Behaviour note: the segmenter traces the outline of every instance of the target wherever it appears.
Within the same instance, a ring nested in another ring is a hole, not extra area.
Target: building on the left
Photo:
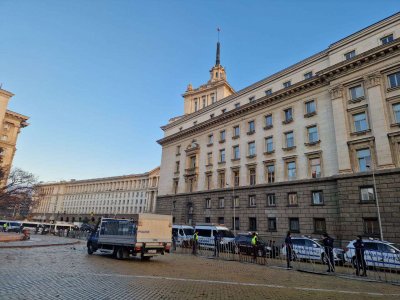
[[[137,213],[154,213],[155,211],[158,188],[160,167],[158,167],[150,171],[139,174],[135,174],[93,179],[64,181],[49,183],[43,183],[38,186],[38,202],[32,212],[31,219],[44,222],[62,221],[71,222],[95,222],[103,216],[108,217],[130,218],[131,215]]]
[[[0,165],[4,170],[7,176],[11,168],[13,160],[16,150],[17,139],[21,129],[29,125],[27,121],[30,117],[8,110],[8,104],[10,100],[14,95],[10,92],[0,88],[0,155]]]

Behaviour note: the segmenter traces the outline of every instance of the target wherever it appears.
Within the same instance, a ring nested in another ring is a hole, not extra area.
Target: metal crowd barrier
[[[365,250],[364,257],[366,264],[363,269],[363,261],[357,262],[356,257],[350,257],[346,258],[346,253],[341,252],[333,257],[333,264],[328,258],[330,254],[330,249],[319,250],[313,247],[297,246],[292,250],[292,254],[289,264],[295,270],[320,274],[327,274],[334,276],[370,281],[377,281],[400,285],[400,253],[390,253],[379,251],[371,251]],[[207,245],[199,243],[196,248],[195,255],[202,257],[241,262],[244,263],[254,263],[273,268],[279,268],[286,269],[288,264],[285,248],[276,246],[270,247],[268,251],[258,251],[254,260],[254,250],[250,247],[241,247],[231,243],[227,244]],[[189,240],[173,242],[171,252],[178,254],[194,255],[193,241]],[[359,265],[359,269],[357,273],[357,265]]]

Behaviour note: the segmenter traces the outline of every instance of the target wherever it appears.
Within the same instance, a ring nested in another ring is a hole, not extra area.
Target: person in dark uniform
[[[287,266],[288,269],[292,269],[290,262],[292,260],[293,244],[291,238],[291,233],[289,230],[285,239],[286,252]]]
[[[221,237],[220,233],[217,231],[215,231],[214,238],[214,256],[217,257],[219,256],[220,247]]]
[[[327,272],[334,272],[335,270],[334,258],[333,253],[333,247],[334,239],[330,237],[327,233],[324,233],[322,237],[323,237],[322,242],[324,246],[325,257],[327,258],[328,269]]]
[[[356,261],[355,259],[356,275],[359,276],[360,276],[360,270],[361,268],[363,272],[361,276],[367,276],[366,271],[366,264],[364,254],[365,250],[365,246],[362,240],[362,236],[360,235],[358,235],[356,240],[353,244],[353,245],[355,249]]]

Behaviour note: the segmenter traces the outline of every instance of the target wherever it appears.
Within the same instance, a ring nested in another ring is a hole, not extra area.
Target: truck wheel
[[[118,248],[116,251],[116,257],[118,260],[122,260],[124,258],[123,253],[123,248]]]
[[[87,246],[87,251],[89,255],[92,255],[94,252],[93,248],[92,243],[89,243]]]

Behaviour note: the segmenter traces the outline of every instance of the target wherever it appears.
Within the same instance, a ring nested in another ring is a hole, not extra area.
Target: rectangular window
[[[326,232],[326,222],[324,218],[314,218],[314,233],[322,234]]]
[[[298,206],[298,202],[297,193],[288,193],[288,206]]]
[[[212,152],[208,152],[210,153],[207,153],[207,165],[212,165],[212,160],[213,162],[212,157]]]
[[[220,140],[221,142],[225,141],[226,133],[226,132],[227,131],[224,130],[220,131]]]
[[[191,156],[190,159],[190,168],[192,169],[196,168],[196,156]]]
[[[277,223],[276,218],[268,218],[268,231],[277,231]]]
[[[203,108],[206,107],[206,98],[204,95],[202,98]]]
[[[208,143],[209,145],[213,144],[213,134],[209,134],[211,135],[208,135]]]
[[[248,154],[251,158],[252,157],[256,155],[256,148],[254,140],[253,142],[249,142],[248,145]]]
[[[254,133],[255,131],[255,122],[253,121],[249,121],[248,124],[248,133]]]
[[[239,196],[235,196],[234,199],[233,204],[235,207],[236,208],[240,206]]]
[[[345,60],[348,60],[354,57],[355,57],[356,53],[355,54],[355,50],[348,52],[344,54]]]
[[[220,198],[219,199],[219,208],[224,208],[225,206],[225,201],[223,197],[222,197]]]
[[[211,102],[212,104],[215,103],[215,98],[214,94],[211,94]]]
[[[364,97],[364,91],[362,85],[359,85],[349,88],[351,100],[355,100],[359,98]]]
[[[236,230],[240,230],[240,221],[239,217],[235,217],[235,220],[232,216],[232,229]]]
[[[305,103],[306,110],[306,114],[312,114],[316,112],[316,107],[315,102],[316,101],[312,100]]]
[[[234,126],[233,129],[233,137],[237,138],[238,137],[240,136],[240,127],[238,126]]]
[[[322,205],[324,204],[323,193],[322,191],[312,191],[312,204],[315,205]]]
[[[361,113],[353,115],[354,127],[354,131],[357,132],[364,131],[368,129],[367,117],[364,111]]]
[[[205,200],[206,204],[206,208],[209,209],[211,208],[211,199],[208,198]]]
[[[294,135],[292,130],[291,132],[289,132],[285,133],[286,148],[290,148],[294,147]]]
[[[232,175],[233,173],[233,184],[235,187],[239,186],[240,180],[240,174],[239,170],[233,170]]]
[[[255,168],[251,168],[250,170],[249,168],[249,184],[251,185],[255,185],[256,183],[256,170]]]
[[[318,158],[311,158],[310,161],[311,177],[314,178],[320,178],[321,176],[321,162],[320,158],[316,157]]]
[[[211,221],[210,217],[205,217],[205,223],[211,223]]]
[[[400,86],[400,72],[398,72],[388,75],[389,87],[391,88],[395,88]]]
[[[379,226],[378,219],[376,218],[363,218],[364,228],[364,234],[369,235],[379,235]]]
[[[389,34],[391,35],[388,35],[380,39],[381,40],[381,44],[383,45],[391,42],[394,40],[393,35],[394,34]]]
[[[270,128],[273,127],[273,122],[272,115],[269,115],[265,116],[265,126],[266,128]]]
[[[364,149],[357,150],[356,155],[357,153],[357,158],[359,170],[361,172],[367,171],[371,161],[370,149],[368,148]]]
[[[174,187],[174,194],[177,194],[178,188],[178,186],[179,180],[174,180],[174,185],[173,183]]]
[[[283,87],[286,88],[290,87],[291,85],[291,81],[287,81],[283,83]]]
[[[270,164],[266,166],[267,180],[268,183],[271,183],[275,182],[275,168],[274,164]]]
[[[287,108],[289,109],[285,109],[284,112],[285,122],[291,122],[293,119],[293,112],[292,108]]]
[[[276,206],[276,199],[275,194],[267,194],[267,206],[273,207]]]
[[[249,96],[249,101],[250,103],[254,101],[255,101],[255,96],[251,96],[250,98]]]
[[[317,127],[318,126],[312,126],[307,128],[308,138],[309,143],[317,143],[319,140],[318,132]]]
[[[254,195],[250,195],[249,198],[249,206],[251,207],[255,207],[256,205],[256,196]]]
[[[299,219],[297,218],[289,218],[289,229],[291,232],[298,233],[300,232]]]
[[[240,103],[235,103],[235,108],[239,108],[240,107]]]
[[[269,96],[270,95],[272,94],[272,89],[269,89],[265,91],[265,95]]]
[[[219,224],[223,225],[224,223],[224,217],[218,217],[218,224]]]
[[[273,137],[271,136],[272,137],[267,137],[265,140],[265,151],[268,153],[270,153],[274,151],[273,141]]]
[[[178,160],[175,164],[175,173],[179,173],[180,171],[180,163]]]
[[[312,78],[313,74],[311,71],[304,74],[304,79],[307,79],[305,80]]]
[[[361,202],[364,202],[375,201],[375,196],[374,189],[371,185],[370,187],[362,187],[360,188]]]
[[[249,231],[257,231],[257,222],[256,218],[252,217],[250,218],[249,219]]]
[[[180,155],[181,150],[181,146],[179,144],[176,148],[176,155]]]
[[[393,109],[394,119],[395,123],[400,123],[400,103],[397,103],[392,105]]]
[[[225,188],[225,172],[219,172],[218,174],[218,178],[219,188]]]
[[[233,159],[238,160],[236,159],[240,159],[240,154],[239,145],[235,145],[237,146],[233,146]]]
[[[225,149],[222,149],[218,152],[220,152],[220,161],[221,163],[225,162]]]
[[[194,111],[196,112],[198,109],[198,103],[196,99],[194,102]]]
[[[206,177],[207,190],[210,190],[211,188],[212,180],[212,176],[211,174],[207,174]]]

